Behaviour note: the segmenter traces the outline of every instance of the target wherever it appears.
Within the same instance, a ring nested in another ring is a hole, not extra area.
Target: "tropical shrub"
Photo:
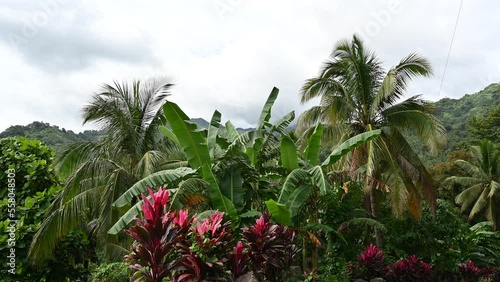
[[[293,265],[293,258],[298,252],[298,248],[293,244],[295,236],[295,232],[291,229],[283,226],[271,223],[270,220],[271,216],[264,212],[263,215],[258,219],[254,225],[242,229],[243,245],[247,251],[248,263],[250,264],[254,274],[258,281],[284,281],[287,273],[289,273]],[[236,268],[240,270],[244,268],[244,260],[240,258]],[[242,248],[240,242],[237,247]]]
[[[382,250],[377,249],[377,247],[371,244],[365,248],[364,252],[358,256],[357,262],[354,266],[350,266],[351,276],[355,279],[361,279],[370,280],[374,278],[384,278],[386,275],[386,267],[384,259],[384,254]]]
[[[400,218],[392,217],[389,210],[384,212],[388,216],[383,221],[388,230],[404,230],[404,232],[386,232],[384,251],[387,259],[394,261],[414,254],[423,260],[432,264],[434,272],[442,278],[451,276],[450,272],[455,272],[457,265],[464,260],[467,255],[469,248],[472,252],[477,245],[468,243],[467,237],[470,231],[465,221],[461,217],[458,209],[449,202],[444,200],[437,200],[436,218],[434,220],[429,211],[429,207],[424,207],[423,217],[417,222],[408,215]],[[425,239],[425,248],[422,246]]]
[[[202,220],[191,226],[190,231],[184,239],[176,246],[179,253],[182,255],[180,261],[183,266],[177,268],[175,275],[179,281],[185,280],[190,281],[199,281],[203,280],[216,281],[224,280],[229,278],[229,274],[226,267],[228,260],[228,256],[232,249],[232,237],[230,225],[230,221],[223,222],[224,213],[220,213],[217,211]]]
[[[175,281],[231,281],[250,272],[258,281],[282,281],[293,266],[293,259],[299,249],[294,245],[295,232],[288,228],[270,222],[270,216],[264,213],[252,226],[243,229],[241,236],[242,240],[234,246],[232,236],[231,221],[224,221],[224,213],[208,211],[199,215],[199,219],[189,215],[187,210],[177,211],[170,211],[169,195],[166,189],[161,188],[155,193],[149,188],[150,199],[143,195],[142,212],[144,219],[135,218],[136,225],[125,231],[130,236],[135,239],[132,248],[132,252],[124,259],[133,273],[133,279],[143,279],[147,281],[161,281],[166,278]]]
[[[91,280],[93,282],[120,282],[129,280],[128,271],[128,267],[122,262],[115,262],[111,263],[105,263],[100,265],[92,271],[92,275]]]
[[[479,267],[475,266],[473,262],[471,261],[466,262],[468,263],[462,263],[459,268],[459,272],[461,276],[465,281],[470,282],[475,282],[479,280],[482,275],[481,269]]]
[[[62,239],[51,254],[50,259],[36,268],[32,266],[28,252],[28,248],[41,224],[43,219],[50,214],[49,206],[59,195],[59,180],[54,171],[52,163],[54,156],[52,148],[37,140],[32,140],[21,137],[0,139],[0,187],[7,187],[9,175],[14,176],[15,211],[14,218],[3,218],[0,222],[0,251],[7,254],[0,259],[2,265],[7,266],[7,255],[11,248],[15,249],[15,268],[4,267],[0,268],[0,281],[39,281],[44,279],[48,281],[64,281],[68,278],[72,281],[86,281],[89,274],[88,267],[89,262],[95,260],[94,241],[85,230],[75,229]],[[0,213],[5,216],[12,207],[7,196],[8,189],[0,189]],[[14,232],[16,242],[9,240],[11,219],[17,220]],[[8,273],[9,269],[14,269],[12,273]],[[15,246],[10,245],[15,242]]]
[[[161,281],[165,278],[171,276],[175,268],[180,264],[179,260],[180,256],[175,247],[187,233],[191,223],[186,221],[187,217],[187,212],[165,212],[166,205],[169,195],[167,190],[161,188],[154,194],[151,189],[148,189],[151,197],[151,202],[146,196],[142,195],[144,201],[142,207],[144,219],[140,219],[136,218],[136,225],[125,231],[130,236],[136,240],[132,246],[132,253],[126,256],[125,260],[133,272],[133,279],[143,278],[147,281]]]
[[[388,280],[396,282],[421,282],[430,281],[431,275],[431,266],[427,263],[423,262],[421,259],[414,255],[413,255],[408,258],[397,262],[391,267],[388,273]]]

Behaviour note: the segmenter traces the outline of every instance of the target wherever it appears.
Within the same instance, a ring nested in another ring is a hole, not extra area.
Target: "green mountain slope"
[[[46,144],[53,147],[56,153],[59,153],[63,146],[71,143],[83,141],[96,141],[102,134],[102,132],[95,130],[89,130],[79,133],[75,133],[70,130],[66,130],[55,125],[51,125],[47,123],[36,121],[25,126],[19,125],[11,126],[4,131],[0,133],[0,138],[23,136],[32,139],[37,139],[42,141]]]
[[[473,142],[471,133],[469,129],[469,122],[472,117],[477,117],[481,118],[485,116],[490,109],[500,105],[500,83],[495,83],[488,86],[484,89],[474,94],[467,94],[459,99],[444,98],[434,103],[436,117],[443,122],[448,134],[448,144],[441,154],[434,156],[430,156],[422,145],[418,145],[416,141],[412,143],[426,164],[435,164],[446,160],[447,155],[451,152],[462,149],[467,149],[471,142]]]

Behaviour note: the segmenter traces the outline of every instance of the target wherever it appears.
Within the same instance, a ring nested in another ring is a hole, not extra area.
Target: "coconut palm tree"
[[[406,210],[417,219],[421,216],[421,200],[425,197],[434,207],[436,196],[436,192],[432,184],[431,177],[407,141],[407,134],[411,132],[420,139],[433,151],[437,151],[445,142],[445,130],[441,123],[431,114],[431,106],[418,95],[401,101],[409,82],[416,77],[431,75],[431,67],[427,59],[413,52],[386,72],[376,54],[368,50],[358,36],[354,35],[351,41],[343,39],[336,44],[330,57],[324,64],[318,76],[308,79],[300,91],[301,103],[305,103],[315,98],[320,98],[319,105],[306,110],[299,118],[297,131],[301,134],[309,135],[317,123],[325,124],[323,141],[338,142],[361,133],[381,129],[381,136],[354,150],[348,161],[350,171],[362,172],[365,177],[365,192],[367,196],[367,207],[376,217],[376,207],[374,190],[382,183],[391,190],[390,197],[394,214],[400,215]]]
[[[99,93],[94,95],[90,104],[83,108],[83,124],[93,122],[104,132],[104,136],[97,142],[84,142],[71,145],[59,157],[57,164],[58,171],[66,180],[62,191],[51,205],[49,214],[34,237],[30,250],[30,257],[35,264],[39,264],[49,257],[52,250],[63,236],[72,230],[91,226],[95,236],[101,239],[105,238],[107,230],[124,211],[112,208],[112,204],[119,196],[137,181],[157,171],[165,169],[173,164],[167,161],[182,155],[174,144],[165,139],[158,129],[163,122],[163,105],[170,94],[171,83],[164,79],[153,79],[146,82],[135,81],[130,85],[126,83],[105,84]],[[119,245],[116,236],[114,239],[106,238],[105,250],[128,251]]]
[[[459,184],[466,187],[456,198],[456,203],[461,205],[461,211],[469,213],[469,220],[473,220],[480,213],[485,212],[486,218],[493,223],[493,229],[497,230],[500,224],[500,150],[494,146],[493,142],[486,140],[481,140],[479,146],[471,146],[472,159],[470,162],[463,160],[458,160],[454,163],[466,172],[470,176],[453,176],[446,179],[446,181]]]

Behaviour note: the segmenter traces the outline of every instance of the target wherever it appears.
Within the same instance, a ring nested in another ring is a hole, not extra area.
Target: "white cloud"
[[[423,93],[425,98],[436,101],[459,5],[459,1],[326,1],[256,1],[236,0],[182,1],[178,0],[142,2],[129,0],[117,2],[89,0],[83,1],[58,0],[22,1],[9,0],[0,9],[0,55],[2,83],[0,121],[0,131],[13,124],[24,124],[39,120],[77,131],[82,131],[80,110],[102,83],[159,75],[171,77],[175,83],[172,100],[176,102],[191,116],[209,119],[215,108],[222,112],[224,120],[230,119],[238,126],[245,127],[254,125],[264,101],[274,85],[280,89],[280,95],[274,109],[276,118],[292,110],[300,112],[306,107],[299,105],[298,92],[304,80],[316,74],[336,41],[358,32],[365,35],[368,46],[377,53],[387,66],[395,65],[399,59],[415,50],[429,58],[436,70],[433,78],[416,80],[409,89],[409,94]],[[439,95],[457,98],[465,94],[479,91],[489,83],[500,81],[500,52],[495,35],[499,22],[495,14],[499,5],[493,1],[470,2],[465,0],[442,91]],[[23,26],[42,10],[41,3],[62,3],[47,24],[39,26],[36,35],[25,42],[18,51],[12,50],[9,36],[22,33]]]

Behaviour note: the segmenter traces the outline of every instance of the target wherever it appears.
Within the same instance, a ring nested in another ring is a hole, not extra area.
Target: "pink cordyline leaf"
[[[210,227],[210,228],[212,232],[212,238],[215,234],[215,233],[220,226],[223,219],[224,213],[220,213],[217,211],[213,214],[212,219],[212,224]]]
[[[179,216],[174,219],[174,223],[178,225],[180,227],[184,227],[184,225],[187,221],[188,215],[188,211],[186,210],[182,210],[180,211],[179,211],[178,215]]]
[[[143,194],[141,194],[144,202],[142,208],[145,218],[150,221],[155,221],[163,216],[164,212],[164,207],[168,200],[169,194],[167,189],[160,187],[156,193],[153,192],[151,188],[148,187],[148,191],[151,197],[151,201]]]

